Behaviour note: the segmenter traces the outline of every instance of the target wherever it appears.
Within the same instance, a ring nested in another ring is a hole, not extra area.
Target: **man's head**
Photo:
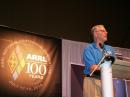
[[[106,40],[107,42],[107,33],[108,33],[105,28],[104,25],[96,25],[92,27],[91,32],[93,36],[95,42],[104,43]]]

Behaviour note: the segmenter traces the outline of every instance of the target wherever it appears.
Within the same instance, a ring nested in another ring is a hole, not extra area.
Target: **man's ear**
[[[97,39],[97,33],[95,31],[93,34],[93,37]]]

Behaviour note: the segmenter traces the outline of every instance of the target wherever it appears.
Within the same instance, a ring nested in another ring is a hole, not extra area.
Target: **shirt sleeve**
[[[91,48],[87,48],[84,50],[83,57],[83,61],[86,67],[86,69],[90,71],[90,69],[91,65],[96,64],[93,53],[92,54],[92,49]]]

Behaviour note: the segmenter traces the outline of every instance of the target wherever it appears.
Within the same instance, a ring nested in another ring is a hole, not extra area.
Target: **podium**
[[[112,70],[113,76],[112,74],[113,78],[113,82],[115,90],[115,97],[130,97],[130,91],[129,93],[130,89],[130,62],[125,60],[118,59],[117,58],[112,66]]]
[[[102,96],[105,97],[114,97],[115,94],[115,97],[126,97],[127,94],[127,97],[129,97],[129,95],[130,95],[128,90],[129,90],[128,88],[130,87],[126,86],[130,80],[130,62],[128,61],[116,59],[116,60],[113,64],[109,61],[111,60],[105,60],[105,62],[101,64],[101,74],[102,90]],[[114,84],[114,88],[113,90],[113,86]],[[114,89],[114,93],[113,91]]]
[[[114,90],[115,94],[114,92],[115,97],[130,97],[130,62],[125,60],[115,59],[115,61],[112,65],[112,72],[113,82]],[[83,97],[82,90],[83,86],[82,88],[83,82],[83,77],[82,77],[83,75],[84,65],[82,65],[74,63],[75,64],[71,64],[71,97]]]
[[[128,61],[118,59],[117,58],[112,66],[112,68],[113,78],[117,78],[122,79],[130,80],[130,62]]]

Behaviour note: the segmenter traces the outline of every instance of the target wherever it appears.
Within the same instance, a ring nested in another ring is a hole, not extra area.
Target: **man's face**
[[[96,39],[101,42],[103,42],[107,41],[107,33],[108,33],[104,27],[102,26],[98,27],[97,27],[94,32],[96,36]]]

